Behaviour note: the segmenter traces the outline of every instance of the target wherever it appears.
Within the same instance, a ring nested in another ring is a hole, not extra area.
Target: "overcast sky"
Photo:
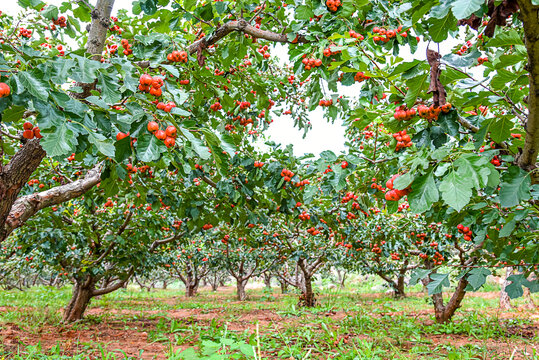
[[[325,121],[322,117],[322,111],[319,109],[311,113],[311,121],[313,128],[307,135],[305,139],[302,138],[303,132],[293,127],[293,119],[289,116],[284,116],[280,118],[274,118],[274,122],[266,133],[272,140],[283,145],[294,144],[294,151],[296,155],[301,155],[305,153],[313,153],[317,155],[324,150],[330,149],[337,153],[344,150],[345,132],[345,128],[339,123],[331,124]],[[2,11],[11,15],[15,15],[21,10],[16,1],[9,1],[3,0],[0,8]],[[408,61],[415,57],[419,57],[425,53],[426,43],[420,43],[417,52],[413,56],[408,50],[405,46],[401,55]],[[120,9],[126,9],[131,10],[131,6],[132,0],[115,0],[113,15]],[[282,47],[278,49],[271,55],[280,56],[286,60],[286,53]],[[357,88],[353,87],[342,87],[343,95],[349,95],[345,92],[357,92]],[[63,0],[48,0],[47,3],[57,5],[61,4]],[[441,49],[446,48],[450,48],[451,43],[441,47]],[[95,4],[97,0],[89,0],[90,3]],[[442,50],[442,55],[446,54]]]

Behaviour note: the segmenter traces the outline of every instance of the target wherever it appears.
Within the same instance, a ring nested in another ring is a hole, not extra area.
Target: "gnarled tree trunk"
[[[442,292],[432,295],[433,303],[434,301],[435,318],[437,323],[445,323],[449,322],[456,311],[459,307],[466,293],[465,289],[468,285],[468,281],[464,278],[461,278],[459,281],[455,290],[449,301],[444,305]]]
[[[270,290],[272,289],[271,284],[271,280],[272,276],[271,273],[267,272],[263,274],[264,282],[266,289]]]
[[[509,281],[506,279],[513,274],[513,268],[509,267],[506,270],[505,278],[503,280],[500,292],[499,303],[500,310],[501,309],[506,310],[511,309],[511,305],[510,298],[506,291],[505,290],[508,285],[509,285]]]
[[[76,321],[81,320],[94,294],[95,285],[97,280],[91,276],[88,276],[82,280],[77,278],[73,290],[72,297],[68,305],[64,310],[64,314],[63,321],[68,323]]]
[[[247,284],[248,280],[249,279],[237,279],[236,285],[237,289],[237,297],[239,301],[245,301],[247,297],[245,288]]]

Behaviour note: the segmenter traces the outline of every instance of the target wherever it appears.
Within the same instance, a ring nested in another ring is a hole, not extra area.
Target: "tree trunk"
[[[283,280],[279,280],[281,290],[281,294],[286,294],[288,291],[288,284],[284,281]]]
[[[519,17],[522,21],[528,58],[527,69],[529,72],[529,81],[528,114],[525,126],[526,131],[525,142],[521,154],[517,157],[517,162],[520,167],[527,171],[533,170],[536,166],[537,157],[539,148],[539,39],[537,35],[539,32],[539,25],[537,18],[538,6],[533,5],[533,1],[529,0],[517,0],[519,7]],[[537,175],[531,174],[532,182],[535,183],[539,180]]]
[[[165,290],[167,289],[167,281],[163,281],[162,285],[162,289]]]
[[[263,275],[265,286],[268,290],[270,290],[272,289],[271,282],[271,278],[272,278],[271,274],[268,273],[264,273]]]
[[[303,279],[302,294],[300,298],[300,303],[302,306],[309,307],[313,307],[316,305],[316,301],[313,290],[312,289],[312,278],[309,276],[305,276],[304,274]]]
[[[186,287],[186,297],[192,297],[196,295],[197,293],[198,287],[198,283],[192,282],[185,285]]]
[[[247,297],[245,287],[247,283],[247,279],[237,279],[237,297],[239,301],[245,301]]]
[[[468,284],[468,280],[461,278],[451,298],[445,306],[443,303],[443,294],[442,292],[432,295],[433,303],[434,301],[435,318],[437,323],[448,323],[451,319],[454,314],[459,307],[466,293],[465,289]]]
[[[500,291],[499,304],[500,309],[506,310],[511,309],[511,305],[510,298],[506,291],[505,290],[508,285],[509,285],[509,280],[508,282],[507,278],[512,275],[514,271],[513,268],[509,267],[506,270],[505,278],[502,283],[502,286]]]
[[[88,277],[83,280],[76,280],[73,290],[72,297],[67,307],[65,308],[63,321],[67,323],[76,321],[81,320],[86,309],[90,301],[93,296],[93,292],[95,284],[95,279]]]
[[[394,294],[395,298],[400,299],[404,298],[406,297],[405,288],[404,274],[399,274],[395,288],[395,292]]]

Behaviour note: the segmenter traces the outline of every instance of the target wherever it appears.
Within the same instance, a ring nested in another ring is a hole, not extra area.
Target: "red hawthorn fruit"
[[[158,138],[160,140],[165,140],[167,136],[165,132],[166,131],[160,130],[156,130],[154,134],[156,138]]]
[[[31,130],[24,130],[23,133],[23,137],[27,139],[33,139],[34,137],[34,132]]]
[[[147,126],[148,131],[153,133],[154,132],[158,130],[159,130],[159,126],[157,122],[153,121],[150,121]]]
[[[173,126],[171,125],[166,128],[165,132],[168,137],[174,138],[176,137],[177,129]]]

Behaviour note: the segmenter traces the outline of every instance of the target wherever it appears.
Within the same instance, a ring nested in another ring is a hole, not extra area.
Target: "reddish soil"
[[[335,311],[304,315],[300,317],[279,315],[275,310],[237,310],[223,307],[214,309],[141,310],[92,308],[87,311],[89,319],[80,324],[70,325],[52,325],[46,324],[38,328],[10,323],[0,325],[0,349],[15,352],[21,347],[41,343],[43,349],[50,349],[59,344],[65,355],[99,353],[98,344],[113,352],[120,354],[119,348],[129,356],[142,359],[166,359],[170,350],[168,342],[152,342],[152,333],[159,330],[159,337],[166,336],[174,343],[174,335],[166,332],[170,319],[181,320],[183,324],[194,324],[205,327],[215,320],[219,326],[224,326],[233,331],[254,333],[258,322],[260,333],[269,333],[285,327],[295,327],[299,330],[305,326],[322,329],[314,320],[321,317],[328,317],[332,319],[332,326],[337,330],[340,322],[349,316],[355,316],[354,312]],[[335,350],[339,349],[339,344],[357,339],[379,342],[390,341],[397,347],[406,350],[418,345],[426,345],[432,349],[443,344],[468,347],[476,345],[486,347],[489,354],[484,359],[490,359],[494,357],[520,359],[514,348],[531,351],[532,346],[526,343],[539,335],[539,315],[537,311],[522,309],[521,311],[501,312],[496,309],[490,309],[484,312],[502,319],[529,318],[534,324],[509,326],[505,330],[508,337],[513,336],[513,339],[504,338],[498,339],[480,340],[473,337],[461,335],[423,335],[420,344],[410,340],[382,339],[373,339],[360,333],[341,334],[335,345]],[[375,318],[385,316],[404,316],[415,317],[420,324],[431,325],[432,310],[416,311],[377,312],[368,314]],[[174,346],[173,351],[196,346],[198,338],[194,337],[181,346]],[[0,307],[0,312],[23,311],[33,311],[29,308],[19,309],[10,306]],[[154,301],[173,302],[177,303],[180,299],[151,299]],[[96,324],[95,317],[107,314],[113,315],[109,317],[104,316]],[[378,294],[371,294],[366,297],[376,298],[382,296]],[[165,319],[165,329],[159,325]],[[267,353],[265,358],[272,359],[271,354]],[[533,344],[535,348],[539,350],[539,344]],[[466,313],[468,308],[459,310]]]

